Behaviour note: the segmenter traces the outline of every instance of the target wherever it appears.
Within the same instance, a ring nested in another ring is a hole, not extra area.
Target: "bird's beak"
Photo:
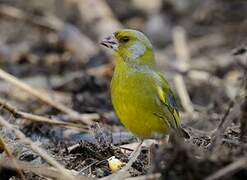
[[[118,48],[118,42],[114,35],[115,34],[111,34],[111,35],[103,39],[100,43],[102,45],[112,49],[115,50]]]

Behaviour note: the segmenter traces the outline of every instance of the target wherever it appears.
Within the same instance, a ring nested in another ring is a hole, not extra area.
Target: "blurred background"
[[[192,136],[190,143],[199,146],[207,146],[211,138],[211,133],[236,105],[240,106],[246,99],[247,39],[247,1],[243,0],[136,0],[20,0],[0,0],[0,91],[1,105],[6,108],[1,109],[1,116],[18,126],[18,128],[34,141],[40,141],[42,147],[46,147],[62,161],[67,168],[79,171],[92,162],[104,160],[104,155],[95,158],[92,152],[86,157],[80,157],[77,163],[71,160],[64,161],[65,155],[57,154],[59,147],[68,146],[81,140],[89,141],[96,152],[100,151],[94,142],[120,144],[133,142],[133,138],[122,126],[115,115],[111,103],[109,89],[110,81],[114,68],[114,62],[111,55],[111,51],[98,45],[102,38],[120,28],[128,28],[140,30],[146,34],[153,44],[158,67],[167,78],[177,95],[181,110],[182,124]],[[235,158],[246,155],[240,142],[240,137],[244,137],[247,131],[246,126],[241,126],[241,117],[246,120],[239,109],[235,115],[230,117],[222,131],[224,138],[231,145],[224,146],[225,158],[231,154],[232,158],[223,160],[217,155],[211,169],[195,174],[175,176],[184,179],[190,177],[200,178],[205,177],[225,164],[233,162]],[[93,135],[84,127],[86,133],[42,122],[28,121],[15,117],[2,103],[7,102],[20,111],[69,122],[82,118],[82,122],[95,120],[97,124],[90,128],[96,130]],[[100,177],[107,175],[111,172],[105,163],[91,167],[91,174]],[[15,136],[11,132],[1,129],[1,135],[9,140],[14,140]],[[148,170],[145,163],[137,166],[142,168],[135,175],[147,174]],[[158,165],[153,167],[153,172],[161,172],[169,166],[163,167]],[[242,154],[234,154],[232,142]],[[167,151],[163,149],[157,153],[157,158]],[[106,157],[117,154],[106,151]],[[167,163],[172,162],[171,158],[161,160]],[[13,76],[17,77],[20,82],[13,82]],[[176,157],[172,151],[168,151],[171,157]],[[21,83],[27,84],[31,89],[25,88]],[[174,177],[170,173],[162,175],[168,177]],[[189,162],[198,163],[186,156]],[[174,167],[175,175],[182,169],[178,170]],[[22,149],[17,149],[17,154],[22,153]],[[207,164],[208,155],[204,159]],[[33,94],[33,89],[39,91]],[[83,153],[90,151],[83,149]],[[79,161],[85,164],[78,165]],[[182,168],[186,168],[186,163]]]

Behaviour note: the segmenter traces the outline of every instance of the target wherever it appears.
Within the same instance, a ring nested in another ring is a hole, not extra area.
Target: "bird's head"
[[[114,33],[105,38],[101,43],[103,45],[114,50],[117,56],[120,56],[124,61],[132,63],[134,62],[145,63],[143,64],[153,63],[154,59],[153,54],[152,45],[148,38],[141,32],[136,30],[126,29],[122,29]]]

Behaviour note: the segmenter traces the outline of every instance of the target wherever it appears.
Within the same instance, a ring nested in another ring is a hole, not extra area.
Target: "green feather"
[[[141,138],[146,138],[159,137],[168,134],[172,131],[176,131],[180,129],[180,120],[174,97],[168,83],[162,74],[157,69],[155,65],[155,60],[151,44],[147,38],[142,33],[131,30],[123,30],[115,33],[116,38],[121,42],[121,37],[128,37],[129,41],[127,42],[120,43],[118,49],[115,52],[115,69],[111,84],[111,92],[112,102],[117,115],[126,128],[128,129],[137,136]]]

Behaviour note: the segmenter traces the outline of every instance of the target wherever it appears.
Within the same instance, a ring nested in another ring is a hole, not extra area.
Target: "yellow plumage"
[[[159,72],[156,68],[154,56],[151,43],[144,34],[138,31],[125,29],[116,32],[102,41],[102,44],[110,48],[114,49],[115,65],[115,69],[111,84],[111,92],[112,102],[117,115],[126,128],[135,135],[141,138],[152,138],[161,137],[173,131],[180,133],[181,132],[179,115],[176,106],[174,96],[165,78]]]

